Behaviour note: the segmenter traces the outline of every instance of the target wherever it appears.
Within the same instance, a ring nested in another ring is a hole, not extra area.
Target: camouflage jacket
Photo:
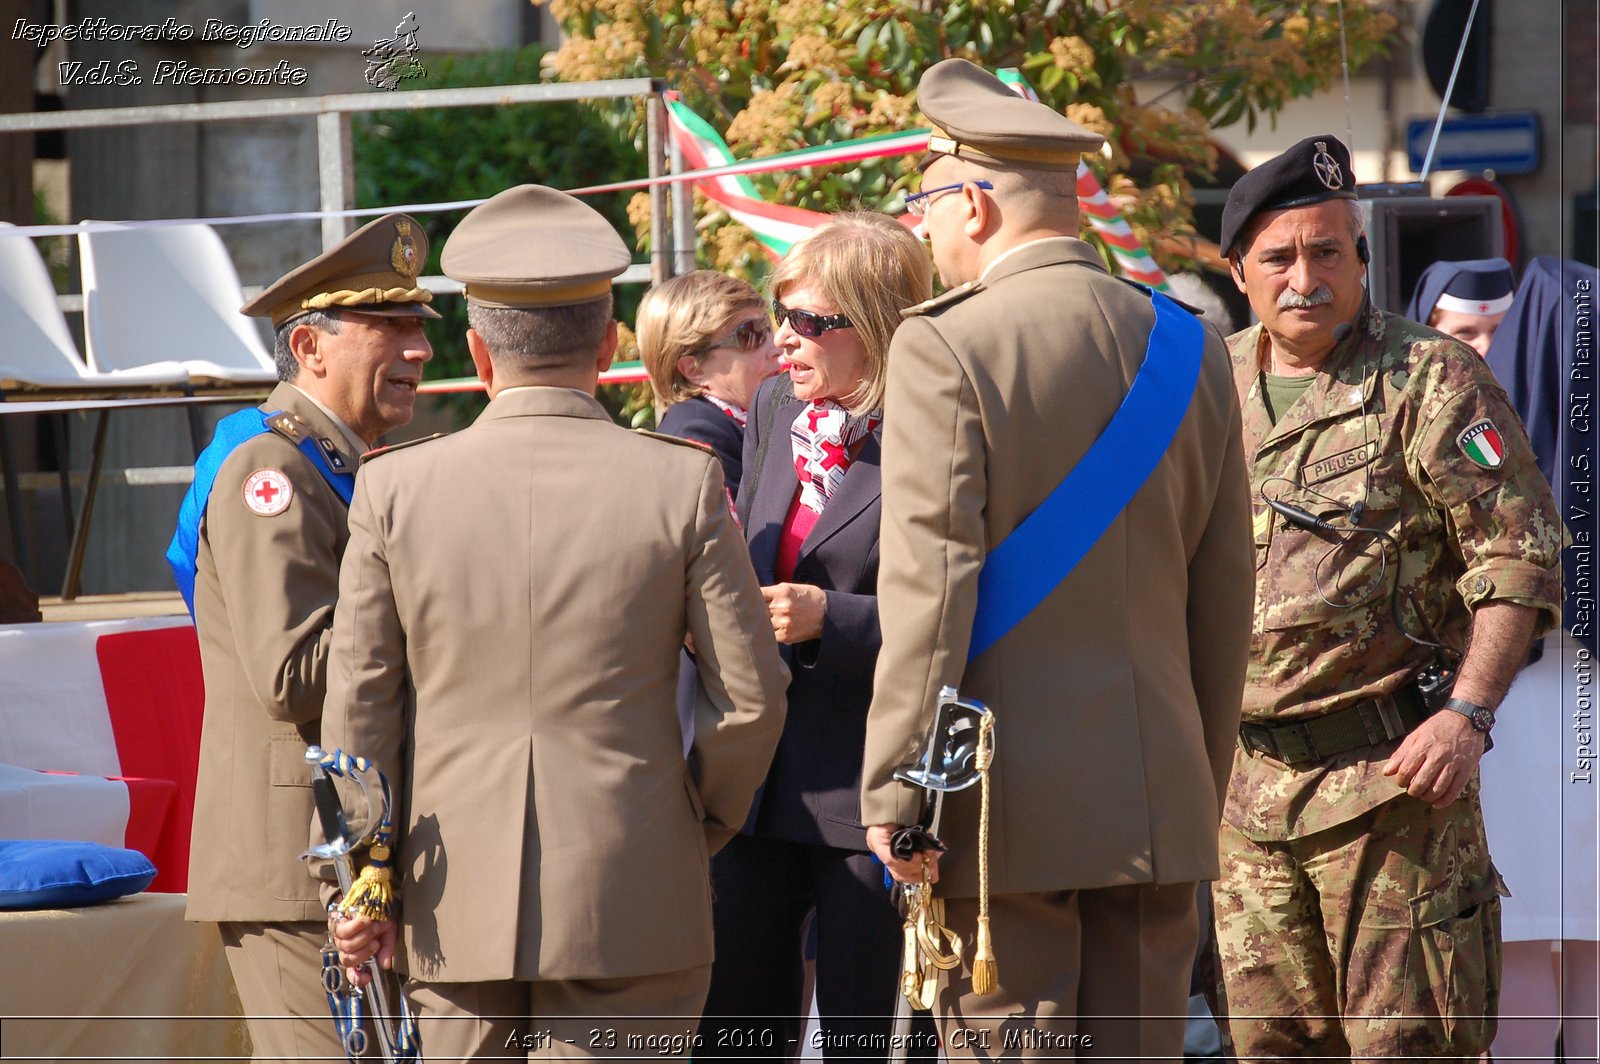
[[[1399,611],[1410,633],[1425,638],[1430,625],[1441,643],[1464,648],[1472,609],[1489,600],[1511,601],[1541,610],[1540,631],[1559,623],[1562,592],[1559,557],[1566,538],[1549,486],[1538,469],[1522,424],[1482,359],[1453,339],[1368,305],[1355,330],[1332,350],[1312,386],[1272,425],[1263,401],[1260,358],[1266,339],[1259,324],[1236,334],[1228,342],[1243,413],[1246,458],[1251,468],[1257,602],[1242,716],[1247,721],[1269,722],[1315,717],[1399,688],[1433,657],[1431,651],[1410,641],[1395,621],[1391,594],[1400,580]],[[1399,740],[1293,769],[1261,754],[1237,752],[1224,817],[1247,836],[1262,842],[1297,838],[1352,819],[1401,793],[1380,771]],[[1268,497],[1303,508],[1341,530],[1356,525],[1384,530],[1392,538],[1301,529],[1267,507]]]

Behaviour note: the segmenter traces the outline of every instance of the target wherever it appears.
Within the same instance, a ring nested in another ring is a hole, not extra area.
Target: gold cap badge
[[[396,238],[391,249],[390,262],[396,272],[414,278],[420,271],[416,242],[412,235],[412,227],[409,221],[397,220],[395,224]]]

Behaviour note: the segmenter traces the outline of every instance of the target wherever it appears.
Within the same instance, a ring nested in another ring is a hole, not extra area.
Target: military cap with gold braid
[[[427,306],[433,294],[417,286],[417,278],[427,259],[429,243],[421,225],[407,214],[393,213],[372,221],[315,258],[284,275],[240,309],[244,315],[270,317],[275,330],[295,318],[314,311],[343,309],[372,315],[438,318],[439,314]]]
[[[605,217],[568,194],[544,186],[529,184],[507,189],[474,208],[449,236],[440,260],[444,274],[464,284],[467,301],[488,307],[513,308],[571,305],[599,299],[610,291],[612,280],[629,266],[632,254]]]
[[[1082,153],[1099,150],[1105,138],[1059,114],[1047,105],[1027,100],[1008,89],[997,77],[965,59],[946,59],[925,70],[918,85],[918,105],[933,127],[922,168],[941,154],[986,163],[1075,171]]]

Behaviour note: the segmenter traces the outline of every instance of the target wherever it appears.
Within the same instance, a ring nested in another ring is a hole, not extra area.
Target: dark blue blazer
[[[764,836],[858,850],[867,849],[858,806],[866,714],[871,701],[874,669],[881,642],[876,598],[881,510],[880,428],[863,441],[843,480],[801,547],[792,582],[818,586],[825,592],[827,603],[822,635],[816,640],[781,648],[792,671],[785,728],[773,763],[746,830]],[[752,497],[742,492],[737,500],[756,572],[763,587],[778,582],[775,569],[784,520],[799,487],[788,430],[806,403],[787,396],[772,410],[768,394],[776,382],[767,381],[753,403],[745,435],[744,466],[753,470],[761,432],[772,433]]]
[[[736,497],[740,489],[744,440],[744,430],[735,419],[704,397],[697,396],[674,404],[661,415],[656,431],[662,434],[695,441],[709,446],[721,462],[726,487],[730,500]],[[682,657],[677,694],[677,708],[684,735],[684,749],[686,756],[691,746],[698,684],[698,673],[693,658],[685,652]]]
[[[697,396],[674,404],[664,412],[656,429],[663,434],[696,441],[708,445],[721,461],[729,497],[737,496],[741,479],[744,431],[736,420],[704,397]]]

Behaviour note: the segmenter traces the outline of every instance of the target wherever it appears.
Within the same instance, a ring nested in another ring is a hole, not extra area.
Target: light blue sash
[[[253,408],[235,412],[219,421],[212,440],[196,460],[194,478],[181,504],[176,531],[165,555],[192,617],[194,613],[194,583],[197,567],[199,530],[217,474],[228,456],[243,443],[271,430],[268,423],[282,411],[264,412]],[[353,473],[339,473],[332,468],[314,439],[306,435],[296,445],[348,507],[353,495],[355,477]]]

